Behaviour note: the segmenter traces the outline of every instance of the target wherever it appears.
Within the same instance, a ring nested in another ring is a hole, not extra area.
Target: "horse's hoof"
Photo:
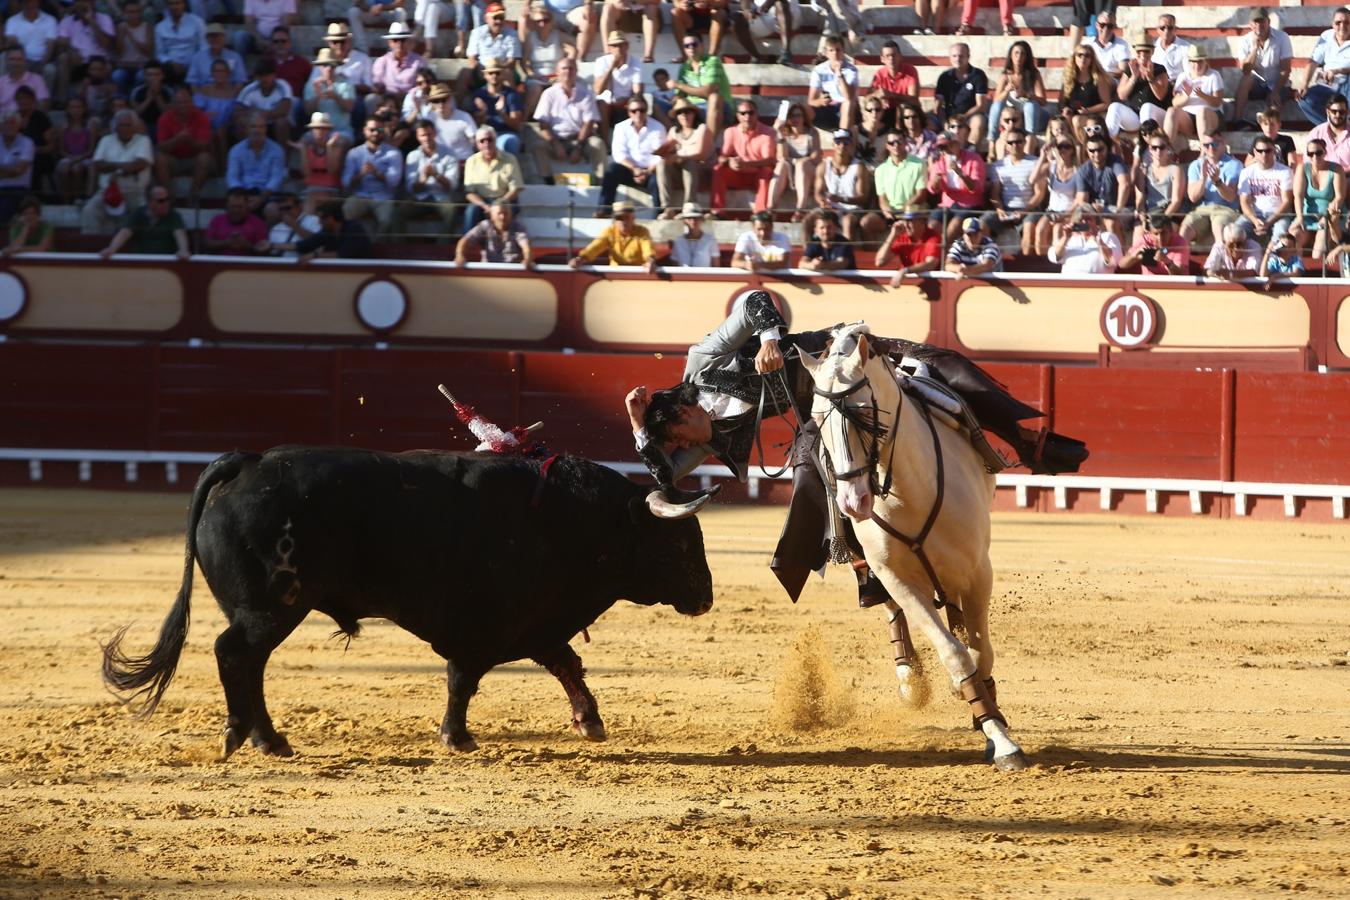
[[[1013,753],[993,758],[993,763],[998,770],[1004,772],[1025,770],[1030,767],[1030,763],[1025,755],[1023,751],[1019,750]]]
[[[922,673],[917,671],[913,671],[901,677],[898,689],[901,702],[910,709],[920,709],[926,707],[930,699],[930,694],[928,684]]]
[[[994,761],[995,749],[994,741],[986,739],[984,755],[984,761],[989,763]]]
[[[284,735],[276,734],[270,739],[255,739],[254,743],[257,749],[264,755],[283,757],[293,757],[295,752]]]
[[[574,721],[572,727],[576,734],[585,740],[592,742],[603,742],[607,740],[607,733],[602,722],[598,720],[592,721]]]

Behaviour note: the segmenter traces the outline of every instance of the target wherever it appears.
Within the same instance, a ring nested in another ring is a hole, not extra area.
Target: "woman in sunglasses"
[[[812,208],[816,170],[821,157],[821,149],[815,129],[807,124],[805,108],[799,104],[792,104],[788,109],[786,120],[776,123],[778,133],[776,146],[777,160],[769,189],[769,208],[776,210],[783,194],[789,185],[793,188],[797,205],[791,216],[791,222],[801,222],[808,209]]]
[[[1047,197],[1045,215],[1034,217],[1033,234],[1034,248],[1037,256],[1046,256],[1052,244],[1054,226],[1064,218],[1074,205],[1077,189],[1078,147],[1067,135],[1054,140],[1052,132],[1048,131],[1046,149],[1031,177],[1031,186],[1033,194]]]
[[[1028,41],[1020,40],[1013,43],[1009,49],[1004,69],[995,83],[989,121],[997,123],[1000,135],[1009,127],[1004,121],[1009,110],[1013,113],[1011,124],[1022,128],[1030,134],[1039,133],[1044,115],[1044,105],[1046,101],[1046,89]]]
[[[1140,224],[1134,235],[1135,241],[1139,240],[1145,216],[1158,216],[1175,217],[1183,211],[1186,195],[1186,175],[1184,169],[1176,160],[1169,142],[1163,134],[1155,133],[1149,138],[1147,159],[1135,168],[1134,186],[1137,215]]]
[[[1296,212],[1293,224],[1288,230],[1301,257],[1310,233],[1314,235],[1313,256],[1320,259],[1328,247],[1336,245],[1342,240],[1346,193],[1346,173],[1339,165],[1328,160],[1326,144],[1322,139],[1310,139],[1306,145],[1303,164],[1296,169],[1294,180],[1294,205]]]
[[[899,129],[903,135],[908,155],[927,160],[935,159],[940,153],[939,136],[929,129],[927,117],[918,104],[906,102],[900,108],[899,117]]]
[[[1110,104],[1113,81],[1103,68],[1094,51],[1087,46],[1078,45],[1067,60],[1064,69],[1060,103],[1062,113],[1068,116],[1081,142],[1082,138],[1083,116],[1091,114],[1104,115]]]

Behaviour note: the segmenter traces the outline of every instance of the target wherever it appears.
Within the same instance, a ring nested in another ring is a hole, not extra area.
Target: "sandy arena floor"
[[[102,689],[97,642],[133,620],[128,650],[145,650],[173,600],[181,569],[185,496],[29,490],[0,492],[0,685],[0,895],[157,897],[694,897],[758,895],[817,897],[1234,897],[1350,894],[1350,528],[1277,523],[1000,515],[995,523],[993,624],[1001,702],[1036,766],[1011,776],[993,771],[925,646],[934,699],[919,713],[900,708],[881,617],[855,609],[850,575],[836,568],[792,607],[765,568],[782,509],[718,507],[703,516],[718,605],[701,620],[621,603],[599,621],[582,652],[611,740],[588,745],[570,735],[567,704],[556,681],[527,663],[490,673],[469,712],[481,751],[454,756],[435,735],[444,707],[443,669],[431,650],[389,624],[374,621],[345,654],[328,618],[312,617],[274,655],[267,682],[271,709],[299,755],[265,759],[247,746],[226,763],[214,762],[225,712],[211,646],[224,621],[199,578],[192,629],[178,676],[153,720],[132,719]],[[835,674],[815,672],[833,726],[801,733],[783,723],[791,705],[777,686],[802,676],[822,649]]]

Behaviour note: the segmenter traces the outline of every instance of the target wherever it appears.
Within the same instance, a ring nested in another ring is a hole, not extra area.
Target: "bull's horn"
[[[710,491],[692,495],[692,499],[671,500],[666,497],[665,493],[661,488],[647,494],[646,503],[653,515],[665,519],[683,519],[694,515],[702,509],[721,488],[717,486]],[[685,494],[675,489],[674,493]]]

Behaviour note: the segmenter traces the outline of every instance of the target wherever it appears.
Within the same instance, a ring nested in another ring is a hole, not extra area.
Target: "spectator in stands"
[[[1248,32],[1239,43],[1238,58],[1243,73],[1238,85],[1234,102],[1233,121],[1235,125],[1249,125],[1244,118],[1248,100],[1269,101],[1270,106],[1280,107],[1292,96],[1289,84],[1294,53],[1289,36],[1283,30],[1271,28],[1269,12],[1263,6],[1250,10]]]
[[[59,130],[52,126],[43,112],[33,109],[29,114],[29,123],[37,127],[26,131],[37,147],[38,160],[42,158],[44,146],[51,146],[54,160],[53,174],[56,190],[60,192],[63,202],[69,204],[91,195],[94,174],[92,158],[102,130],[89,120],[86,105],[81,97],[72,97],[67,105],[66,120]],[[20,96],[31,97],[31,92],[25,90]],[[20,114],[25,112],[21,101]],[[34,139],[35,132],[42,136]],[[38,117],[42,118],[42,123],[38,123]],[[29,99],[25,105],[32,105]]]
[[[643,95],[643,80],[641,64],[631,58],[627,39],[621,32],[615,31],[606,36],[607,53],[598,58],[594,65],[593,87],[600,113],[602,137],[609,138],[616,121],[620,123],[626,121],[627,102],[630,97]]]
[[[212,80],[211,69],[214,62],[221,59],[227,63],[229,70],[229,83],[240,87],[248,80],[243,59],[238,53],[226,46],[226,32],[224,26],[218,23],[212,23],[205,27],[205,46],[193,55],[189,63],[186,78],[187,82],[194,87],[199,87],[209,84]]]
[[[420,120],[414,125],[418,146],[407,154],[404,167],[405,190],[414,207],[406,211],[405,220],[415,217],[419,213],[433,213],[449,228],[458,210],[453,202],[455,191],[460,187],[461,169],[459,160],[438,144],[436,126],[428,120]],[[480,129],[480,141],[493,139],[490,128]],[[475,200],[471,195],[470,202],[477,205],[484,199],[480,196]],[[465,230],[473,226],[466,215]]]
[[[843,40],[836,36],[825,38],[824,45],[825,60],[813,68],[810,76],[807,102],[813,113],[811,123],[814,127],[829,130],[851,128],[858,100],[859,73],[856,66],[845,56]]]
[[[656,263],[649,230],[635,223],[635,207],[626,200],[613,204],[613,222],[594,240],[569,261],[569,266],[574,269],[597,260],[602,256],[607,256],[611,266],[643,266],[649,273],[656,271]]]
[[[1187,72],[1187,62],[1190,43],[1179,37],[1175,17],[1171,14],[1161,14],[1156,27],[1158,36],[1154,44],[1154,60],[1163,65],[1167,72],[1169,81],[1174,83]]]
[[[156,134],[158,120],[171,105],[172,95],[167,85],[162,64],[152,59],[142,69],[144,82],[132,89],[129,99],[129,106],[144,124],[151,135]]]
[[[275,208],[278,218],[268,232],[268,252],[275,256],[297,257],[299,253],[297,247],[299,242],[318,233],[322,226],[317,215],[305,212],[297,195],[291,192],[279,194],[276,200]]]
[[[171,82],[176,83],[184,79],[195,56],[206,48],[206,24],[198,15],[186,11],[186,0],[165,0],[166,15],[155,25],[154,34],[156,52],[165,69],[166,75]]]
[[[247,137],[232,147],[228,155],[226,174],[227,188],[232,192],[243,192],[247,199],[250,210],[259,210],[271,195],[280,191],[287,174],[286,156],[280,145],[267,137],[267,119],[263,113],[255,113],[246,121]]]
[[[574,56],[576,49],[564,39],[562,31],[555,27],[553,11],[543,0],[534,0],[529,6],[529,28],[522,26],[522,69],[526,77],[525,88],[525,118],[532,118],[540,95],[553,81],[558,63],[565,56]],[[589,12],[592,3],[585,0],[580,8]]]
[[[192,196],[199,195],[213,167],[211,123],[207,113],[194,104],[191,90],[183,83],[174,88],[170,107],[159,117],[156,130],[157,140],[154,156],[156,179],[162,185],[171,185],[173,175],[192,174]]]
[[[32,91],[39,107],[44,110],[50,109],[50,99],[47,86],[40,74],[28,70],[27,58],[22,47],[14,46],[5,51],[5,74],[0,79],[0,114],[11,112],[16,109],[15,95],[18,88],[25,87]]]
[[[374,94],[393,98],[400,106],[404,95],[414,87],[416,75],[425,65],[423,58],[410,50],[411,34],[406,24],[395,22],[383,37],[391,49],[373,62],[371,72]],[[367,109],[371,109],[371,102],[367,101]]]
[[[964,219],[960,226],[961,237],[951,243],[947,252],[945,270],[960,277],[975,277],[993,272],[1003,272],[1002,256],[998,246],[993,240],[983,234],[980,221],[977,217],[971,216]]]
[[[1304,74],[1304,86],[1299,95],[1298,105],[1310,123],[1320,125],[1327,121],[1326,109],[1331,99],[1338,96],[1343,98],[1350,87],[1350,11],[1343,7],[1337,9],[1332,18],[1332,35],[1329,40],[1319,41],[1313,50]],[[30,51],[29,58],[31,63],[33,57]]]
[[[276,57],[277,46],[274,42],[276,29],[296,26],[300,24],[296,0],[244,0],[244,18],[243,27],[235,30],[232,40],[234,49],[241,55],[252,53],[271,58],[275,62],[280,62]]]
[[[314,63],[314,74],[304,91],[305,110],[312,116],[322,114],[328,119],[335,136],[339,137],[349,145],[353,142],[352,113],[356,105],[357,87],[341,75],[336,54],[328,47],[319,51]]]
[[[187,229],[179,213],[172,208],[170,192],[162,185],[154,185],[146,194],[146,204],[131,214],[125,225],[118,229],[107,247],[100,251],[100,257],[106,260],[126,247],[128,253],[176,255],[179,260],[188,260],[190,253]]]
[[[1076,47],[1084,41],[1084,30],[1091,28],[1094,18],[1099,18],[1105,13],[1112,15],[1117,5],[1117,0],[1073,0],[1073,16],[1068,33],[1068,46]]]
[[[269,249],[267,228],[261,219],[250,211],[250,199],[248,191],[238,188],[231,188],[227,193],[224,210],[212,217],[204,233],[204,245],[207,253],[232,256],[245,256],[264,253]]]
[[[407,0],[353,0],[347,12],[347,21],[356,48],[364,52],[370,50],[366,26],[387,27],[392,32],[395,26],[402,26],[400,33],[404,33],[411,37],[411,31],[408,27]]]
[[[579,163],[585,157],[590,168],[598,173],[604,162],[606,153],[604,145],[595,133],[598,122],[598,111],[593,92],[590,87],[577,81],[577,61],[567,58],[558,63],[556,83],[542,93],[529,134],[537,171],[546,183],[553,183],[553,162]]]
[[[1071,215],[1068,222],[1060,222],[1054,226],[1055,236],[1047,258],[1050,263],[1060,265],[1062,274],[1071,275],[1096,274],[1112,274],[1120,266],[1122,252],[1120,240],[1113,232],[1103,227],[1096,214],[1085,214],[1085,208],[1080,206]]]
[[[1178,216],[1183,210],[1187,195],[1185,170],[1176,160],[1171,145],[1162,134],[1156,133],[1149,138],[1148,162],[1135,168],[1133,176],[1136,209],[1139,216],[1149,215],[1167,218]]]
[[[668,152],[661,157],[658,173],[661,195],[666,208],[660,217],[667,219],[676,217],[676,197],[685,205],[694,203],[699,182],[713,148],[712,133],[706,124],[700,121],[698,108],[684,98],[677,99],[672,108],[674,123],[668,132]],[[677,176],[680,183],[677,188]]]
[[[1132,133],[1138,132],[1143,121],[1153,121],[1160,125],[1164,123],[1167,111],[1171,107],[1173,94],[1165,67],[1153,61],[1154,47],[1145,38],[1134,42],[1134,55],[1128,62],[1116,89],[1116,101],[1110,104],[1105,116],[1107,129],[1113,140],[1123,132]]]
[[[740,0],[740,8],[730,12],[738,39],[752,58],[762,63],[773,62],[773,57],[760,54],[760,42],[777,37],[780,41],[780,53],[776,61],[781,65],[792,65],[791,46],[795,21],[800,15],[800,5],[794,0]]]
[[[1104,115],[1110,106],[1113,81],[1101,67],[1096,54],[1089,48],[1079,45],[1066,61],[1060,97],[1061,111],[1068,117],[1079,142],[1083,140],[1083,130],[1089,115]]]
[[[943,20],[948,7],[948,0],[915,0],[915,12],[920,21],[919,34],[932,35],[943,32]]]
[[[338,129],[359,127],[365,108],[365,101],[373,92],[373,64],[368,54],[353,47],[352,37],[346,26],[341,23],[330,23],[325,38],[327,49],[331,51],[334,68],[333,78],[344,80],[352,86],[355,96],[363,104],[348,124],[334,116],[334,126]],[[318,59],[324,58],[323,50],[319,50]],[[321,63],[316,58],[315,67],[322,67]],[[333,116],[332,109],[324,109],[329,115]]]
[[[1076,146],[1070,137],[1063,135],[1056,139],[1048,134],[1045,152],[1032,176],[1033,191],[1044,191],[1046,196],[1046,215],[1036,218],[1034,226],[1034,251],[1037,256],[1047,255],[1051,241],[1053,225],[1068,215],[1075,205],[1078,189],[1078,167]]]
[[[1226,143],[1221,135],[1213,135],[1202,143],[1202,153],[1187,169],[1187,195],[1194,207],[1182,222],[1181,234],[1190,244],[1213,236],[1215,245],[1220,243],[1218,237],[1226,226],[1237,221],[1240,215],[1238,196],[1238,183],[1242,167],[1239,161],[1226,152]]]
[[[17,210],[20,200],[32,190],[33,165],[36,149],[32,140],[21,132],[21,116],[16,110],[0,116],[0,222],[7,222]]]
[[[712,233],[704,230],[703,226],[706,213],[697,203],[686,202],[678,213],[683,226],[683,233],[671,242],[670,255],[674,264],[685,267],[712,267],[720,265],[720,252],[716,238]]]
[[[363,259],[373,257],[373,249],[369,236],[359,222],[346,219],[343,202],[334,200],[321,204],[318,209],[318,216],[321,228],[319,232],[298,242],[295,249],[299,252],[297,263],[305,266],[316,257],[333,258],[352,258]]]
[[[964,43],[954,43],[950,49],[950,58],[953,67],[945,71],[939,76],[935,90],[935,114],[938,124],[944,127],[949,119],[958,119],[967,123],[970,129],[970,141],[978,146],[984,139],[990,102],[987,75],[980,69],[972,66],[970,62],[970,47]],[[1069,83],[1066,68],[1065,84]]]
[[[306,210],[311,212],[316,209],[318,203],[333,199],[340,187],[346,152],[350,144],[344,136],[336,132],[329,117],[325,113],[316,112],[311,115],[305,135],[297,142],[291,145],[300,153],[300,169],[305,189]]]
[[[476,152],[475,136],[478,126],[473,117],[466,112],[456,109],[453,94],[445,83],[436,83],[429,90],[430,112],[427,118],[435,125],[440,145],[461,164]]]
[[[1281,133],[1282,118],[1280,110],[1275,107],[1267,107],[1256,114],[1258,130],[1276,144],[1276,159],[1283,164],[1293,167],[1296,160],[1296,150],[1293,138],[1289,135]]]
[[[479,124],[488,125],[493,129],[502,152],[517,155],[521,148],[520,130],[524,122],[524,107],[521,93],[504,82],[508,72],[504,62],[494,59],[487,59],[482,67],[486,84],[474,93],[472,101],[472,115]]]
[[[661,5],[659,0],[602,0],[602,9],[599,26],[601,32],[607,35],[614,31],[629,32],[642,31],[644,40],[644,51],[642,62],[650,64],[654,62],[654,54],[655,42],[661,26]]]
[[[1262,255],[1260,246],[1254,241],[1249,239],[1243,227],[1236,223],[1230,223],[1222,229],[1222,241],[1216,241],[1205,263],[1205,274],[1212,278],[1230,280],[1256,276],[1258,272]]]
[[[619,124],[614,130],[611,158],[605,170],[601,191],[600,206],[596,217],[607,217],[619,186],[626,185],[646,190],[651,198],[653,206],[660,207],[658,168],[664,155],[670,152],[665,128],[649,116],[646,103],[641,95],[633,95],[627,102],[628,121]]]
[[[868,98],[861,102],[861,123],[854,131],[854,156],[869,171],[886,158],[885,147],[885,133],[891,129],[883,125],[883,114],[884,108],[879,100]],[[896,111],[897,124],[893,127],[897,129],[901,128],[898,121],[902,112],[911,108],[908,102],[902,101]]]
[[[54,229],[49,223],[42,219],[40,202],[36,196],[28,195],[19,200],[16,213],[9,223],[9,242],[0,254],[7,258],[15,255],[50,252],[54,245]]]
[[[1290,232],[1296,242],[1298,252],[1301,256],[1309,233],[1315,234],[1313,255],[1320,258],[1328,247],[1339,243],[1342,235],[1341,223],[1346,208],[1347,190],[1345,168],[1329,160],[1325,141],[1314,138],[1307,140],[1303,161],[1294,175],[1294,208],[1296,212]]]
[[[944,131],[941,152],[928,166],[927,192],[937,199],[937,206],[957,213],[967,211],[978,211],[986,209],[987,189],[987,168],[984,158],[968,146],[969,127],[966,121],[958,118],[950,121]],[[950,219],[947,237],[954,240],[962,217],[954,214]]]
[[[212,150],[217,165],[222,165],[230,142],[240,86],[230,81],[229,66],[225,60],[216,60],[211,67],[212,79],[209,83],[196,88],[193,97],[193,103],[206,114],[212,134]]]
[[[305,89],[312,72],[312,65],[309,60],[295,52],[290,30],[286,27],[276,27],[270,33],[271,55],[276,64],[276,76],[290,87],[293,98],[299,99],[303,97]]]
[[[821,30],[822,38],[817,48],[817,55],[825,55],[825,41],[831,36],[843,35],[846,39],[845,52],[870,55],[871,51],[866,47],[863,33],[867,31],[867,25],[863,22],[859,6],[859,0],[818,0],[812,4],[823,17]]]
[[[22,49],[30,69],[50,83],[55,77],[55,67],[53,63],[59,26],[56,18],[41,10],[40,0],[22,0],[19,11],[8,18],[5,23],[4,33],[7,44],[12,47],[16,46]]]
[[[908,152],[905,138],[897,131],[887,132],[885,141],[888,159],[873,171],[873,180],[879,211],[866,213],[861,222],[864,233],[873,235],[883,233],[904,213],[927,207],[927,187],[929,180],[929,161]]]
[[[856,243],[862,239],[862,218],[870,205],[872,189],[872,177],[867,168],[855,158],[855,142],[848,131],[836,131],[833,137],[834,151],[830,159],[817,168],[814,189],[817,208],[834,212],[839,219],[842,234],[846,241]],[[809,220],[804,222],[804,230],[812,225]]]
[[[35,190],[50,190],[57,163],[57,131],[48,115],[37,107],[35,93],[25,85],[15,93],[16,111],[20,118],[20,133],[28,137],[34,144],[34,154],[32,172],[32,184]],[[73,117],[77,125],[74,141],[80,136],[79,126],[83,127],[85,139],[83,149],[85,156],[92,152],[97,135],[87,116],[82,98],[76,96],[68,103],[66,116],[68,121]],[[81,196],[87,195],[87,191],[82,191]]]
[[[1261,135],[1253,144],[1253,161],[1241,171],[1238,184],[1239,204],[1243,214],[1239,222],[1248,233],[1264,244],[1288,230],[1291,224],[1289,213],[1293,210],[1293,175],[1290,168],[1275,162],[1275,144]]]
[[[786,234],[774,230],[772,213],[766,210],[753,213],[751,220],[751,229],[738,237],[732,256],[732,267],[752,272],[780,270],[789,267],[791,260],[791,244]]]
[[[1322,141],[1326,149],[1328,161],[1336,163],[1343,169],[1350,171],[1350,122],[1347,117],[1347,109],[1350,103],[1345,97],[1336,94],[1326,102],[1325,111],[1326,120],[1309,131],[1308,138]]]
[[[1127,67],[1131,58],[1131,48],[1123,39],[1116,34],[1116,23],[1113,9],[1105,9],[1098,13],[1097,22],[1096,37],[1084,39],[1082,45],[1093,49],[1102,70],[1114,79],[1119,77]]]
[[[1110,141],[1103,135],[1094,135],[1085,142],[1088,161],[1077,170],[1075,206],[1098,216],[1102,225],[1119,239],[1124,231],[1120,214],[1129,209],[1133,198],[1132,184],[1122,160],[1112,152]]]
[[[599,28],[600,11],[598,5],[587,0],[536,0],[522,7],[522,16],[517,25],[522,42],[540,29],[539,21],[534,15],[536,8],[541,6],[549,11],[549,22],[556,22],[557,29],[571,35],[576,35],[576,51],[572,58],[584,60],[588,57],[590,48]],[[563,41],[570,46],[572,42]],[[463,55],[462,51],[455,55]]]
[[[83,68],[83,78],[76,83],[69,93],[70,97],[79,96],[84,100],[92,118],[100,122],[109,121],[116,101],[123,100],[118,94],[116,86],[111,79],[111,69],[107,57],[97,55],[89,58]],[[80,70],[76,70],[76,75],[80,75]]]
[[[417,121],[426,117],[430,113],[431,105],[428,95],[430,88],[438,82],[436,74],[429,66],[419,71],[415,77],[413,89],[405,95],[401,107],[400,116],[403,123],[414,125]]]
[[[122,110],[113,117],[113,132],[100,138],[93,157],[93,168],[98,180],[95,193],[81,211],[81,227],[83,234],[106,233],[123,214],[126,206],[140,208],[150,182],[151,168],[155,161],[155,152],[148,137],[138,132],[139,122],[131,110]],[[114,193],[122,202],[107,204],[108,189],[115,185],[117,189]],[[164,190],[168,190],[168,180],[161,180]]]
[[[1157,275],[1186,275],[1189,271],[1190,245],[1176,230],[1172,217],[1160,214],[1152,214],[1147,217],[1145,228],[1120,262],[1119,269],[1128,270],[1139,264],[1142,273]]]
[[[1033,178],[1039,162],[1038,158],[1025,152],[1029,136],[1018,127],[1007,135],[1008,152],[1005,157],[992,165],[989,177],[989,205],[993,210],[984,216],[985,231],[996,238],[998,229],[1007,228],[1014,230],[1020,237],[1021,254],[1029,257],[1033,251],[1035,217],[1032,212],[1041,208],[1046,199],[1047,186],[1043,182],[1034,185]]]
[[[1028,42],[1020,40],[1013,43],[1008,52],[1006,63],[995,84],[990,112],[990,122],[1001,124],[1001,115],[1006,105],[1018,113],[1019,124],[1027,133],[1036,134],[1041,131],[1047,97],[1044,82]]]
[[[473,227],[494,203],[508,204],[514,212],[524,187],[524,176],[516,156],[498,150],[500,142],[489,126],[483,126],[475,133],[478,151],[465,162],[464,183],[468,205],[465,218],[465,230]]]
[[[532,249],[527,233],[514,219],[512,206],[505,202],[493,202],[490,207],[486,219],[467,231],[456,245],[455,262],[458,267],[466,265],[468,251],[472,248],[481,248],[481,261],[487,263],[519,264],[528,269],[533,266]]]
[[[289,143],[291,136],[291,123],[294,105],[294,98],[287,83],[278,78],[275,60],[264,58],[257,63],[256,80],[248,84],[239,95],[237,103],[237,112],[246,122],[256,114],[262,116],[272,137],[278,142],[284,144]]]
[[[728,7],[728,0],[673,0],[670,12],[673,32],[678,46],[688,33],[708,33],[708,43],[710,54],[720,55],[722,38],[729,22]],[[682,56],[676,56],[670,63],[682,63]]]
[[[881,120],[886,128],[898,127],[897,112],[903,103],[918,103],[920,94],[918,74],[913,65],[903,61],[898,44],[893,40],[888,40],[882,45],[880,57],[881,65],[875,70],[869,90],[864,96],[864,102],[876,102],[882,106]]]
[[[906,277],[921,275],[941,269],[943,257],[942,247],[941,220],[938,214],[917,212],[902,214],[893,222],[877,253],[874,266],[879,269],[888,268],[893,260],[899,265],[890,282],[893,288],[899,288]]]
[[[1188,52],[1189,72],[1176,82],[1172,107],[1167,113],[1164,123],[1165,131],[1179,152],[1186,150],[1189,136],[1197,136],[1203,145],[1207,136],[1219,132],[1219,113],[1224,97],[1224,88],[1221,76],[1209,66],[1207,54],[1200,45],[1192,45]]]
[[[1023,131],[1021,114],[1016,110],[1010,109],[1003,109],[999,116],[991,119],[991,139],[988,146],[987,160],[991,164],[1004,158],[1008,152],[1007,138],[1014,130]],[[1024,152],[1033,152],[1033,148],[1029,148],[1028,144],[1024,143]]]
[[[74,0],[59,22],[53,52],[56,68],[54,92],[58,98],[66,99],[73,83],[82,77],[84,68],[93,56],[110,57],[113,53],[116,30],[111,17],[105,13],[95,13],[92,0]]]
[[[928,120],[919,104],[905,104],[900,111],[899,117],[900,121],[899,130],[903,140],[905,154],[916,157],[921,160],[930,161],[940,155],[942,140],[939,134],[928,128]],[[877,161],[879,165],[890,155],[889,144],[889,132],[885,142],[887,146],[886,155]]]
[[[493,1],[487,4],[485,23],[474,29],[469,38],[466,53],[471,66],[461,69],[459,76],[459,92],[466,94],[481,83],[479,69],[488,59],[495,59],[513,72],[522,55],[520,40],[514,30],[506,27],[506,12],[502,3]]]
[[[1288,234],[1283,234],[1267,244],[1257,272],[1266,278],[1266,288],[1269,290],[1277,279],[1305,276],[1305,268],[1292,236]]]
[[[703,52],[701,39],[696,35],[687,35],[681,43],[684,60],[676,77],[675,89],[677,97],[683,97],[704,111],[704,120],[714,135],[722,128],[727,109],[731,108],[732,100],[730,82],[720,58]]]
[[[770,183],[768,208],[778,210],[784,191],[791,185],[797,205],[791,216],[791,221],[801,221],[814,204],[814,188],[821,155],[820,143],[815,130],[808,124],[805,109],[799,104],[791,104],[785,121],[777,122],[776,163]],[[840,129],[834,133],[851,141],[851,131]]]
[[[754,210],[763,212],[768,207],[770,183],[776,163],[776,140],[773,129],[759,121],[757,109],[751,100],[740,100],[737,104],[737,125],[725,131],[717,163],[713,169],[711,199],[714,215],[721,215],[726,208],[727,189],[755,188]]]
[[[839,222],[836,214],[829,210],[818,210],[814,216],[813,237],[807,244],[800,264],[801,268],[818,272],[825,272],[846,269],[855,269],[856,265],[852,247],[848,243],[839,241]]]
[[[365,142],[349,151],[346,156],[343,169],[342,186],[347,198],[344,202],[342,211],[345,219],[356,220],[372,214],[377,222],[377,234],[387,233],[394,220],[394,197],[403,180],[403,158],[397,149],[385,143],[385,127],[372,119],[364,125]]]
[[[130,96],[141,78],[145,66],[155,58],[154,30],[151,24],[144,16],[144,8],[141,0],[128,0],[122,3],[122,21],[117,22],[111,58],[113,65],[112,78],[122,96]]]

